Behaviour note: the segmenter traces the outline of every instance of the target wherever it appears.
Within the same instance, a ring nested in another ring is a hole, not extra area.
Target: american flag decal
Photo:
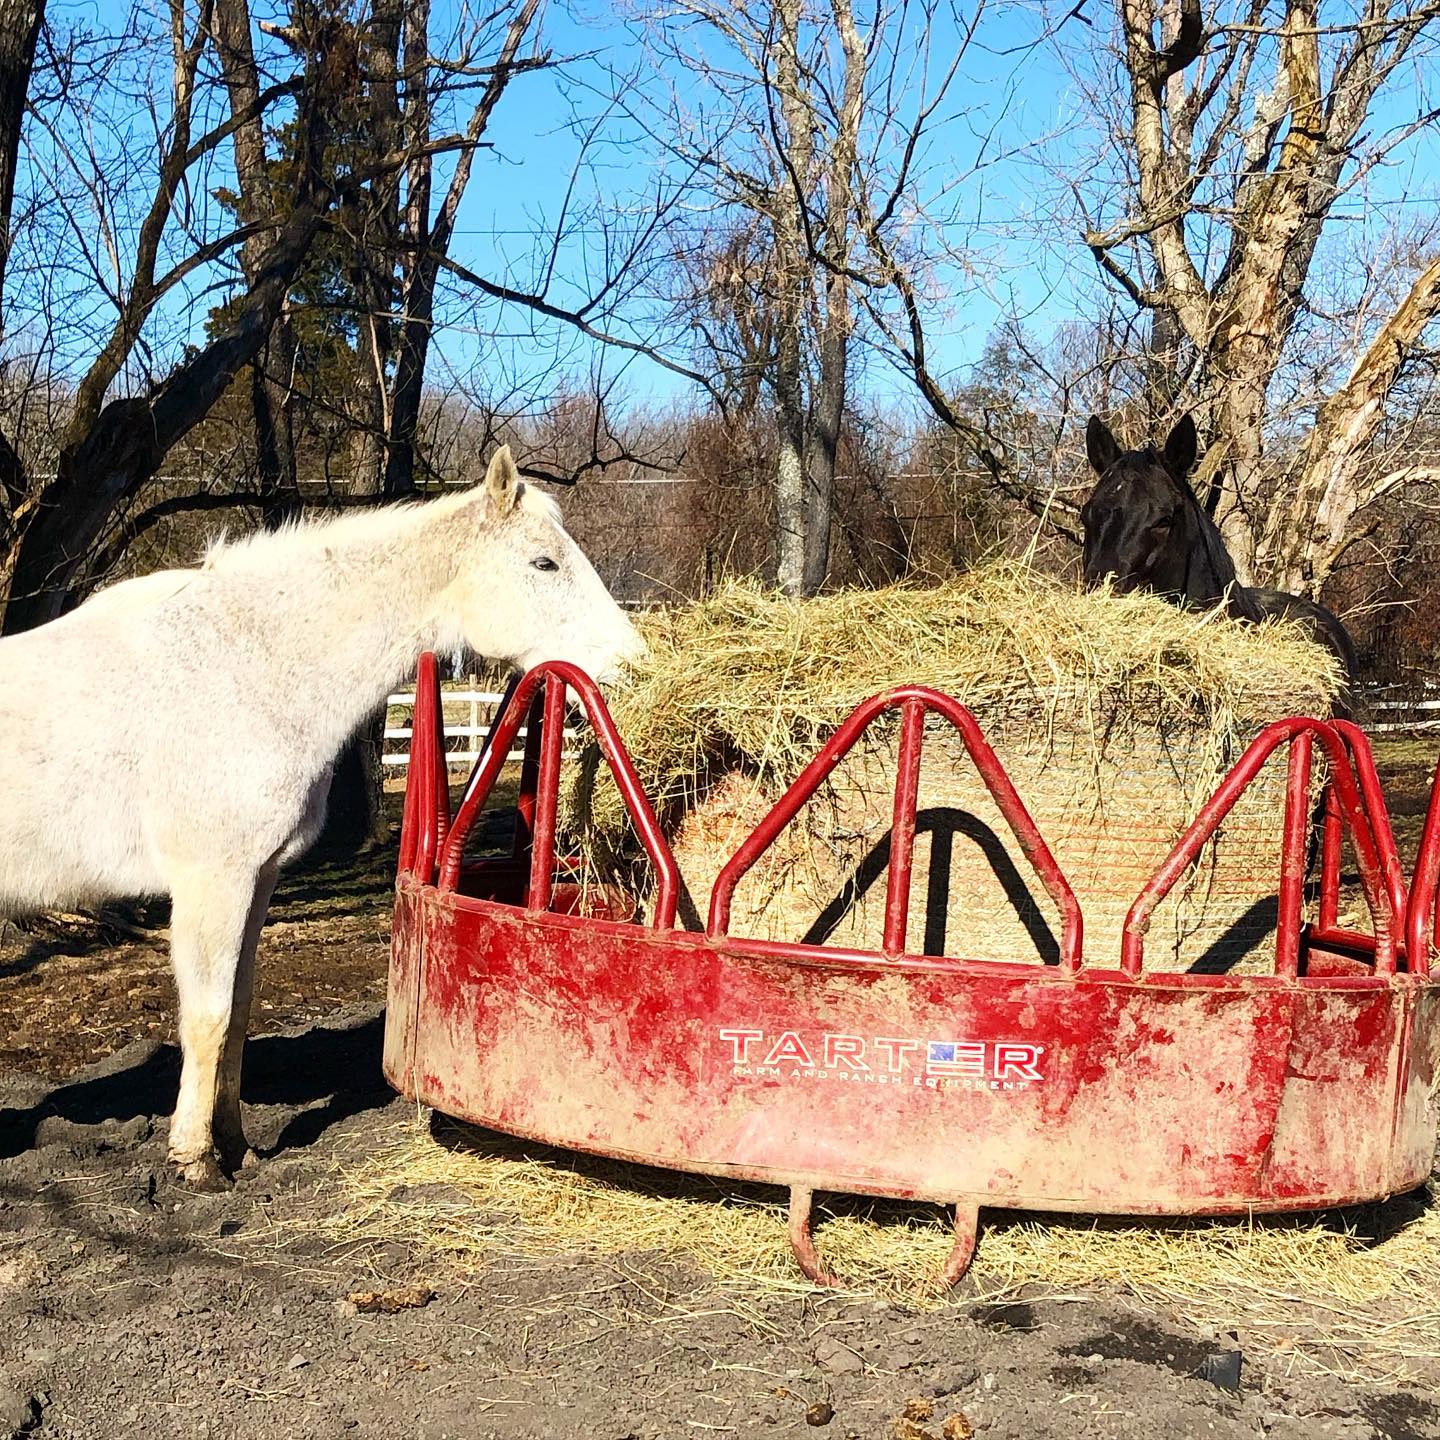
[[[961,1076],[982,1077],[985,1072],[985,1045],[978,1043],[965,1043],[931,1040],[927,1046],[926,1069],[928,1074],[940,1076]]]

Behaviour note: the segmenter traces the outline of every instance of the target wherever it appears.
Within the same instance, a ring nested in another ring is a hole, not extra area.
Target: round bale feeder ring
[[[807,1276],[831,1284],[809,1231],[815,1190],[953,1204],[956,1240],[942,1280],[953,1283],[970,1263],[980,1207],[1159,1216],[1221,1215],[1320,1208],[1377,1200],[1423,1183],[1435,1152],[1436,988],[1428,972],[1440,854],[1440,774],[1413,890],[1408,895],[1365,737],[1347,723],[1291,718],[1261,732],[1133,903],[1119,954],[1085,955],[1081,906],[969,711],[946,694],[904,686],[862,703],[732,856],[715,883],[704,933],[676,928],[678,869],[598,690],[585,674],[559,662],[537,668],[513,688],[451,823],[434,658],[421,664],[398,877],[384,1057],[385,1074],[401,1093],[456,1118],[558,1147],[789,1188],[791,1244]],[[1061,920],[1058,964],[1040,965],[908,953],[906,929],[919,762],[928,715],[954,726]],[[873,721],[897,710],[900,739],[882,952],[746,939],[729,933],[730,900],[739,881]],[[1278,917],[1273,974],[1231,975],[1147,972],[1143,954],[1148,918],[1267,760],[1288,751],[1288,803],[1277,873]],[[556,859],[556,816],[567,689],[581,700],[655,875],[643,924],[637,895],[574,883]],[[466,840],[528,715],[514,853],[467,862]],[[1318,746],[1328,767],[1318,920],[1302,924],[1312,761]],[[1337,926],[1342,843],[1348,833],[1374,924],[1369,936]]]

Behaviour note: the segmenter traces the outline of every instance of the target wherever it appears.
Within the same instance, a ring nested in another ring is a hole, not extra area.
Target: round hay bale
[[[650,653],[613,699],[617,721],[671,838],[689,897],[688,923],[702,923],[718,870],[855,703],[893,684],[925,683],[954,695],[972,709],[1079,898],[1085,918],[1087,964],[1115,966],[1126,910],[1259,726],[1291,713],[1328,713],[1338,679],[1328,653],[1288,627],[1255,627],[1179,610],[1152,596],[1082,595],[1009,564],[975,572],[941,587],[845,593],[801,602],[734,585],[707,602],[650,619]],[[954,731],[933,716],[925,730],[907,950],[987,959],[1052,963],[1059,957],[1059,920]],[[732,935],[880,949],[896,767],[896,723],[879,720],[740,885],[732,909]],[[1268,967],[1285,793],[1284,767],[1277,762],[1244,794],[1203,859],[1156,914],[1146,949],[1150,968],[1259,969]],[[609,873],[632,857],[617,797],[590,767],[572,793],[570,811],[582,851]]]

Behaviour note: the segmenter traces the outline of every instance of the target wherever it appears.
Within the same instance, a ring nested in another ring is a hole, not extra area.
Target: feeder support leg
[[[798,1264],[806,1276],[817,1285],[834,1288],[840,1283],[824,1269],[813,1240],[811,1225],[813,1190],[808,1187],[792,1186],[790,1192],[788,1227],[789,1239]]]
[[[979,1203],[969,1199],[959,1199],[955,1204],[954,1227],[954,1245],[941,1274],[938,1289],[942,1291],[954,1286],[967,1272],[973,1258],[978,1236]]]
[[[801,1270],[815,1285],[836,1288],[841,1283],[824,1268],[813,1239],[812,1228],[813,1191],[810,1187],[792,1186],[790,1192],[788,1227],[789,1240]],[[954,1286],[966,1273],[973,1258],[978,1234],[979,1204],[974,1199],[960,1199],[955,1203],[954,1226],[954,1244],[935,1286],[940,1293]]]

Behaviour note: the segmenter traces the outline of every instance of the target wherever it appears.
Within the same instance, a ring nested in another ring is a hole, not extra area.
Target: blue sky
[[[926,158],[934,192],[945,176],[970,172],[981,159],[985,164],[946,199],[964,218],[950,229],[953,241],[974,252],[974,268],[937,275],[945,298],[936,305],[932,347],[938,369],[954,373],[978,357],[987,336],[1006,315],[1021,314],[1044,333],[1076,310],[1075,279],[1090,280],[1088,255],[1081,277],[1071,271],[1080,254],[1037,244],[1040,230],[1054,230],[1047,217],[1034,214],[1040,157],[1023,149],[1064,131],[1077,104],[1059,47],[1041,38],[1042,23],[1034,11],[1014,5],[987,17],[938,116]],[[528,77],[507,95],[488,132],[497,150],[475,169],[453,251],[486,274],[527,275],[534,236],[549,232],[564,203],[580,147],[565,118],[575,111],[591,114],[599,102],[587,87],[602,85],[605,66],[624,67],[636,53],[635,37],[607,6],[579,16],[552,7],[545,19],[546,43],[556,55],[592,55],[551,73]],[[654,177],[653,159],[637,141],[624,155],[602,150],[603,171],[579,177],[580,188],[596,182],[612,187],[608,198],[616,202],[629,191],[643,206],[643,193]],[[683,392],[685,382],[655,366],[635,362],[629,376],[632,390],[660,398]],[[446,340],[447,355],[461,368],[477,356],[480,338],[466,335],[463,319]],[[866,381],[872,390],[905,389],[880,368],[871,367]],[[935,53],[946,57],[959,43],[952,26],[936,40]],[[574,248],[568,254],[578,274],[584,265]],[[680,76],[681,95],[696,88]],[[573,295],[562,274],[558,290]]]
[[[1104,0],[1089,0],[1093,28],[1071,19],[1047,36],[1042,11],[1029,4],[999,4],[984,17],[921,159],[926,189],[951,215],[942,232],[957,257],[930,272],[928,337],[935,371],[960,378],[1001,320],[1016,315],[1041,343],[1062,326],[1094,320],[1101,302],[1094,262],[1079,240],[1074,194],[1113,220],[1100,179],[1113,159],[1098,138],[1080,79],[1093,72],[1110,13]],[[457,260],[490,278],[530,288],[539,273],[535,250],[567,202],[585,208],[598,192],[610,206],[642,205],[657,176],[656,150],[615,122],[580,171],[576,123],[597,114],[612,72],[629,70],[642,60],[636,33],[622,22],[618,7],[577,0],[543,10],[543,44],[555,57],[573,57],[562,68],[516,79],[495,114],[487,137],[495,148],[479,153],[451,252]],[[562,375],[583,380],[597,353],[591,343],[519,312],[465,299],[448,303],[434,353],[431,382],[446,387],[457,381],[483,399],[515,383],[538,403]],[[1353,270],[1366,262],[1396,214],[1410,222],[1434,214],[1440,143],[1433,128],[1413,138],[1343,209],[1325,244]],[[202,274],[154,320],[154,363],[161,369],[185,341],[198,339],[219,276]],[[1400,74],[1372,121],[1377,132],[1439,101],[1433,44],[1423,62]],[[595,229],[586,225],[558,254],[550,296],[571,303],[604,266]],[[686,393],[687,384],[659,367],[610,354],[604,360],[607,377],[623,369],[622,394],[634,403],[663,403]],[[55,0],[51,23],[118,29],[132,12],[128,0]],[[862,354],[856,372],[859,388],[873,398],[906,398],[913,392],[898,377]],[[151,121],[140,108],[106,117],[118,146],[144,156]],[[91,310],[74,354],[89,358],[89,336],[105,302],[82,276],[63,318]],[[683,67],[664,72],[639,64],[637,84],[674,88],[697,105],[695,80]],[[436,35],[461,12],[458,0],[434,0]],[[942,21],[933,44],[937,57],[953,53],[959,32]],[[146,0],[152,33],[164,36],[165,8]],[[206,184],[222,183],[228,151]],[[82,207],[70,215],[77,228],[88,224]],[[11,343],[17,302],[11,286]],[[642,306],[630,323],[645,324]],[[191,201],[205,206],[203,189]]]
[[[1012,3],[985,14],[931,138],[924,164],[936,184],[945,176],[964,176],[946,200],[955,210],[945,236],[967,260],[935,269],[929,341],[936,371],[958,377],[976,360],[998,323],[1015,316],[1042,343],[1060,327],[1096,317],[1102,288],[1093,259],[1080,240],[1073,190],[1108,221],[1119,216],[1096,180],[1115,157],[1106,154],[1083,85],[1102,65],[1108,10],[1092,0],[1093,28],[1071,19],[1047,35],[1039,8]],[[532,237],[548,230],[560,208],[578,149],[564,117],[596,103],[586,90],[606,64],[623,68],[636,55],[636,39],[609,6],[592,6],[587,14],[551,8],[545,18],[546,43],[557,54],[595,52],[594,58],[519,83],[498,111],[490,132],[497,152],[477,170],[464,209],[455,253],[479,270],[525,276]],[[1434,212],[1440,145],[1433,123],[1370,176],[1363,191],[1341,202],[1325,242],[1337,268],[1364,264],[1397,214],[1409,224]],[[1374,135],[1440,103],[1433,44],[1422,62],[1401,71],[1370,119]],[[613,202],[653,180],[651,157],[640,146],[610,161],[599,177]],[[628,362],[628,389],[638,398],[664,398],[683,390],[684,382],[644,362]],[[484,359],[495,343],[467,333],[464,320],[444,340],[445,355],[459,372]],[[863,368],[860,385],[873,396],[908,397],[914,393],[895,373],[873,364]],[[957,31],[942,24],[936,53],[954,49]],[[578,274],[587,261],[577,246],[564,254]],[[581,346],[561,363],[580,364],[589,349]],[[1341,7],[1327,7],[1326,19],[1344,19]],[[677,82],[682,92],[694,82],[682,72]]]

